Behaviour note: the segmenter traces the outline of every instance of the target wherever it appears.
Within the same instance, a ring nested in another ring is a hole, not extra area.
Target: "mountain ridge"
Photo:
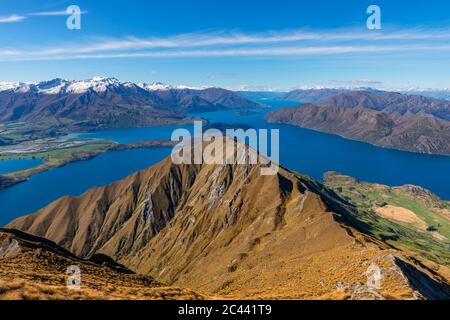
[[[450,122],[428,115],[417,115],[409,114],[403,115],[387,113],[357,106],[351,108],[305,104],[296,108],[285,108],[271,112],[265,117],[269,122],[295,125],[306,128],[338,135],[348,138],[373,144],[379,146],[407,151],[433,154],[450,155]]]
[[[7,226],[47,238],[82,257],[88,257],[97,253],[104,254],[139,273],[152,276],[163,282],[189,288],[203,293],[234,298],[287,298],[296,299],[329,298],[377,299],[384,298],[434,298],[448,296],[448,281],[410,258],[410,254],[399,251],[369,235],[362,232],[345,205],[330,191],[311,179],[283,168],[275,176],[261,176],[259,165],[174,165],[169,158],[146,170],[141,171],[106,187],[93,189],[79,197],[66,197],[56,201],[35,214],[16,220]],[[385,282],[380,289],[374,290],[366,284],[366,271],[371,264],[377,264],[386,274]]]
[[[366,108],[391,114],[406,115],[417,115],[422,116],[427,115],[431,115],[444,120],[450,120],[450,101],[431,98],[423,96],[417,95],[404,94],[396,92],[380,92],[380,93],[365,91],[353,91],[349,92],[345,92],[335,95],[329,96],[323,99],[318,103],[320,106],[340,108]]]
[[[76,81],[70,81],[59,79],[55,79],[34,84],[3,85],[4,90],[0,90],[0,121],[48,122],[53,119],[71,121],[82,127],[98,129],[173,124],[179,123],[185,119],[188,113],[195,112],[215,111],[225,109],[241,109],[258,108],[260,105],[225,89],[217,88],[211,88],[167,87],[163,90],[154,88],[150,89],[147,85],[140,85],[129,82],[123,82],[113,78],[96,77],[90,80]]]

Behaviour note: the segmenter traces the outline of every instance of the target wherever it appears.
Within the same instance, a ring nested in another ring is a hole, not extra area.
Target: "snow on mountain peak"
[[[97,76],[92,78],[93,79],[78,81],[74,81],[69,84],[66,89],[67,92],[72,93],[79,94],[84,93],[90,90],[94,91],[99,93],[104,92],[108,89],[108,87],[121,85],[121,82],[114,78],[109,78],[101,77]]]
[[[3,91],[14,90],[21,85],[17,82],[0,82],[0,92]]]
[[[0,82],[0,92],[5,91],[12,91],[16,92],[23,93],[27,92],[31,90],[32,84],[25,83],[19,82]]]
[[[86,80],[77,80],[71,81],[58,78],[37,83],[4,82],[0,82],[0,92],[12,90],[16,92],[26,92],[31,91],[43,94],[53,95],[62,93],[81,94],[91,91],[99,93],[105,92],[110,88],[117,88],[122,86],[128,88],[133,88],[137,86],[147,91],[184,90],[202,90],[207,87],[197,87],[182,85],[174,86],[157,82],[136,84],[132,82],[122,82],[115,78],[111,78],[99,76],[96,76]]]
[[[142,83],[138,84],[138,86],[148,91],[157,91],[176,90],[203,90],[207,88],[207,87],[180,85],[174,86],[158,82],[153,82],[151,83]]]
[[[139,83],[138,86],[148,91],[155,91],[170,90],[174,88],[170,85],[165,84],[158,82],[153,82],[151,83]]]

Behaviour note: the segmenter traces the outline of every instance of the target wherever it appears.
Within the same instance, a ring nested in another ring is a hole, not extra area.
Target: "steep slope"
[[[330,172],[324,175],[325,185],[334,191],[344,199],[357,207],[361,212],[360,216],[364,221],[372,226],[372,230],[379,237],[396,246],[405,247],[425,258],[446,266],[450,266],[450,253],[448,249],[450,241],[450,202],[441,199],[430,191],[418,186],[408,185],[392,187],[374,183],[368,183],[338,173]]]
[[[0,229],[0,300],[9,299],[126,299],[201,299],[201,296],[191,291],[163,285],[150,277],[137,275],[105,256],[97,255],[88,260],[82,260],[50,241],[23,233],[15,230]],[[69,289],[66,284],[68,279],[67,267],[76,266],[80,269],[81,289],[77,290]]]
[[[432,116],[404,115],[390,114],[360,107],[350,108],[319,106],[308,104],[295,108],[286,108],[274,111],[268,114],[266,118],[269,122],[290,124],[319,131],[336,134],[352,139],[371,143],[380,146],[402,150],[425,153],[450,155],[450,122],[438,119]]]
[[[234,108],[251,108],[260,106],[227,90],[216,88],[195,89],[171,87],[140,85],[129,82],[123,82],[113,78],[96,77],[90,80],[78,81],[70,81],[59,79],[33,84],[12,84],[8,86],[4,85],[0,92],[0,121],[24,121],[28,122],[47,121],[54,119],[64,119],[78,122],[80,126],[86,127],[101,128],[129,127],[160,124],[161,125],[174,123],[181,120],[188,112],[207,111]]]
[[[450,101],[435,99],[418,95],[411,95],[392,92],[388,92],[378,93],[366,91],[350,91],[327,97],[317,103],[322,106],[341,108],[367,108],[391,114],[408,115],[431,115],[446,120],[450,120]]]
[[[308,178],[282,168],[276,176],[261,176],[259,165],[174,165],[169,158],[156,165],[104,188],[96,188],[79,197],[64,197],[35,214],[16,220],[8,226],[47,238],[80,256],[89,257],[97,253],[106,254],[133,270],[164,282],[210,294],[239,298],[436,298],[449,296],[447,280],[403,253],[361,232],[346,206],[320,185]],[[367,285],[367,271],[371,265],[378,265],[384,278],[381,288],[375,289]]]

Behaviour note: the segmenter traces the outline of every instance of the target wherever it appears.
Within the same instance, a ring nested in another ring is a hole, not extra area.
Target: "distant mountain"
[[[65,119],[77,122],[86,127],[91,126],[97,128],[127,127],[175,123],[185,117],[188,112],[199,112],[226,109],[238,109],[255,108],[260,106],[228,90],[217,88],[203,88],[175,87],[159,84],[135,84],[131,82],[122,82],[114,78],[96,77],[90,80],[80,81],[71,81],[56,79],[35,84],[13,83],[0,85],[0,121],[25,121],[30,122],[45,121],[52,118]]]
[[[292,101],[296,101],[300,103],[309,103],[316,104],[322,101],[323,99],[343,93],[355,91],[364,91],[376,93],[384,92],[376,89],[368,88],[357,88],[353,89],[339,88],[321,88],[317,89],[299,89],[291,91],[285,94],[280,98],[283,100]]]
[[[409,89],[411,90],[407,90],[400,92],[406,94],[419,95],[432,98],[439,99],[450,100],[450,89]]]
[[[380,146],[402,150],[425,153],[450,155],[450,122],[442,120],[432,116],[415,115],[404,112],[404,115],[392,114],[361,107],[353,104],[353,100],[345,99],[348,95],[329,98],[339,106],[343,105],[352,106],[347,108],[330,106],[318,106],[309,104],[294,108],[286,108],[274,111],[267,115],[268,122],[290,124],[323,132],[337,134],[347,138],[371,143]],[[373,104],[365,100],[361,100],[360,105],[368,105],[374,108],[379,107],[379,104]]]
[[[85,260],[79,258],[49,240],[37,237],[15,230],[0,229],[0,300],[19,299],[29,300],[44,299],[42,300],[92,299],[113,300],[122,299],[126,300],[147,299],[202,299],[202,296],[191,291],[164,285],[147,276],[137,275],[106,256],[97,255]],[[68,290],[66,283],[68,277],[67,268],[73,265],[79,266],[81,274],[81,285],[79,290]]]
[[[342,108],[369,108],[377,111],[381,111],[392,114],[407,115],[432,115],[445,120],[450,120],[450,101],[435,99],[417,95],[409,95],[392,92],[377,93],[365,91],[350,91],[327,97],[318,102],[322,106]]]
[[[361,223],[353,212],[355,208],[341,200],[331,191],[309,178],[283,168],[274,176],[261,176],[261,165],[175,165],[169,158],[151,167],[105,187],[92,189],[80,197],[65,197],[34,214],[14,221],[9,226],[50,240],[82,257],[104,254],[133,270],[178,287],[188,287],[206,294],[236,299],[275,298],[308,299],[425,299],[448,298],[450,294],[448,279],[438,273],[438,266],[429,269],[430,262],[424,258],[416,259],[409,252],[398,250],[369,233],[380,220]],[[368,286],[368,273],[375,265],[384,276],[380,288]],[[427,244],[426,236],[412,231],[407,235],[421,240],[421,248]]]
[[[298,89],[287,93],[281,97],[282,100],[295,101],[302,103],[318,103],[323,99],[330,96],[336,95],[340,93],[347,91],[343,89]]]
[[[263,91],[237,91],[235,92],[241,96],[253,101],[270,100],[274,100],[278,99],[282,97],[287,94],[285,92],[281,92]]]

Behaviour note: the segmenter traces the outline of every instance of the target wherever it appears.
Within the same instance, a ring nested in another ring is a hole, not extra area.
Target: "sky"
[[[302,1],[298,0],[226,0],[159,1],[53,0],[0,0],[0,81],[14,81],[31,82],[60,78],[79,80],[99,76],[115,77],[121,80],[137,82],[158,82],[202,86],[216,86],[239,90],[288,90],[305,87],[368,87],[402,89],[413,87],[424,88],[450,88],[450,2],[446,0],[413,1],[391,0]],[[381,30],[367,29],[368,9],[369,5],[377,5],[381,11]],[[76,4],[81,10],[81,29],[69,30],[67,8]]]

